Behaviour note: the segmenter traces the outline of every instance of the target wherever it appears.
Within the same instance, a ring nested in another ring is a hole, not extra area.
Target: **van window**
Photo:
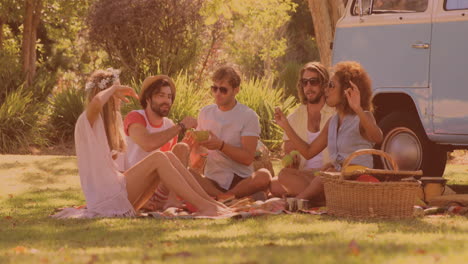
[[[446,0],[445,10],[455,10],[464,9],[468,9],[468,0]]]
[[[428,4],[428,0],[375,0],[372,2],[369,0],[362,0],[363,8],[363,15],[375,14],[390,13],[403,13],[424,12],[427,8]],[[359,0],[355,0],[353,4],[353,15],[359,15],[360,8],[359,7]],[[457,0],[466,2],[467,0]],[[372,8],[370,8],[371,2],[372,4]]]

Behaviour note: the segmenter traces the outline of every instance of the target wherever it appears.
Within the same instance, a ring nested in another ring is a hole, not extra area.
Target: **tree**
[[[26,84],[28,85],[32,84],[33,79],[36,72],[36,59],[37,57],[36,52],[37,30],[38,25],[39,25],[42,8],[43,3],[42,0],[25,0],[25,11],[23,27],[22,60],[23,58],[23,71],[26,77]]]
[[[331,58],[332,54],[331,47],[333,40],[336,23],[341,16],[343,15],[345,7],[345,3],[348,0],[308,0],[309,4],[309,8],[311,13],[314,24],[314,28],[316,36],[317,44],[319,50],[321,61],[324,65],[329,66],[331,65]]]
[[[211,24],[219,20],[228,21],[226,29],[226,34],[225,41],[222,45],[222,49],[226,52],[231,60],[242,67],[244,72],[251,76],[270,76],[275,72],[277,59],[285,54],[286,47],[285,26],[289,20],[297,5],[290,0],[264,0],[260,1],[242,0],[214,0],[206,2],[203,14],[205,15],[207,24]]]
[[[104,49],[109,56],[112,65],[121,66],[135,78],[139,78],[149,72],[153,73],[160,72],[171,75],[177,73],[182,69],[190,70],[196,64],[201,48],[201,35],[205,28],[200,13],[203,0],[161,0],[157,1],[151,0],[98,0],[93,5],[88,16],[87,23],[89,27],[89,38],[93,44]]]

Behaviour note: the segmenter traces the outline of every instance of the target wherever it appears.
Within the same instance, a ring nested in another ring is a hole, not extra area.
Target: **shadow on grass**
[[[75,165],[73,168],[63,168],[64,164],[75,160],[75,157],[60,157],[58,158],[51,158],[47,160],[41,161],[37,161],[33,162],[34,167],[40,171],[34,172],[28,171],[22,174],[20,179],[22,183],[26,183],[34,185],[38,187],[47,185],[57,183],[62,180],[64,176],[76,175],[78,174],[78,170]]]
[[[1,163],[0,166],[0,170],[5,170],[17,168],[24,167],[25,165],[26,164],[17,161],[15,162],[5,163]]]

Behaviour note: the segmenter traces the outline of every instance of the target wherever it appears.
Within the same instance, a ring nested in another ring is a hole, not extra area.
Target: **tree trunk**
[[[26,85],[30,85],[32,83],[34,76],[36,72],[36,51],[37,29],[40,19],[40,15],[42,7],[42,0],[25,0],[25,14],[23,26],[23,40],[22,47],[23,67],[23,71],[26,77]]]
[[[3,26],[4,24],[3,19],[4,18],[0,17],[0,51],[3,47],[3,38],[4,40]]]
[[[334,37],[334,33],[336,28],[336,24],[337,22],[345,12],[345,5],[343,0],[329,0],[330,13],[332,30],[332,34]]]
[[[321,62],[328,68],[331,64],[331,51],[330,46],[333,40],[332,24],[328,5],[328,1],[318,0],[308,0],[309,6],[313,21],[317,46],[319,51],[320,57]]]

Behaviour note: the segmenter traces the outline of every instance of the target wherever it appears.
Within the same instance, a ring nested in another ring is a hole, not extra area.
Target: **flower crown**
[[[112,75],[113,76],[102,79],[99,83],[96,83],[92,81],[86,83],[85,88],[86,91],[95,88],[97,84],[97,86],[100,90],[104,90],[109,84],[113,84],[115,81],[119,80],[120,70],[115,69],[111,68],[109,68],[105,70],[112,73]]]

